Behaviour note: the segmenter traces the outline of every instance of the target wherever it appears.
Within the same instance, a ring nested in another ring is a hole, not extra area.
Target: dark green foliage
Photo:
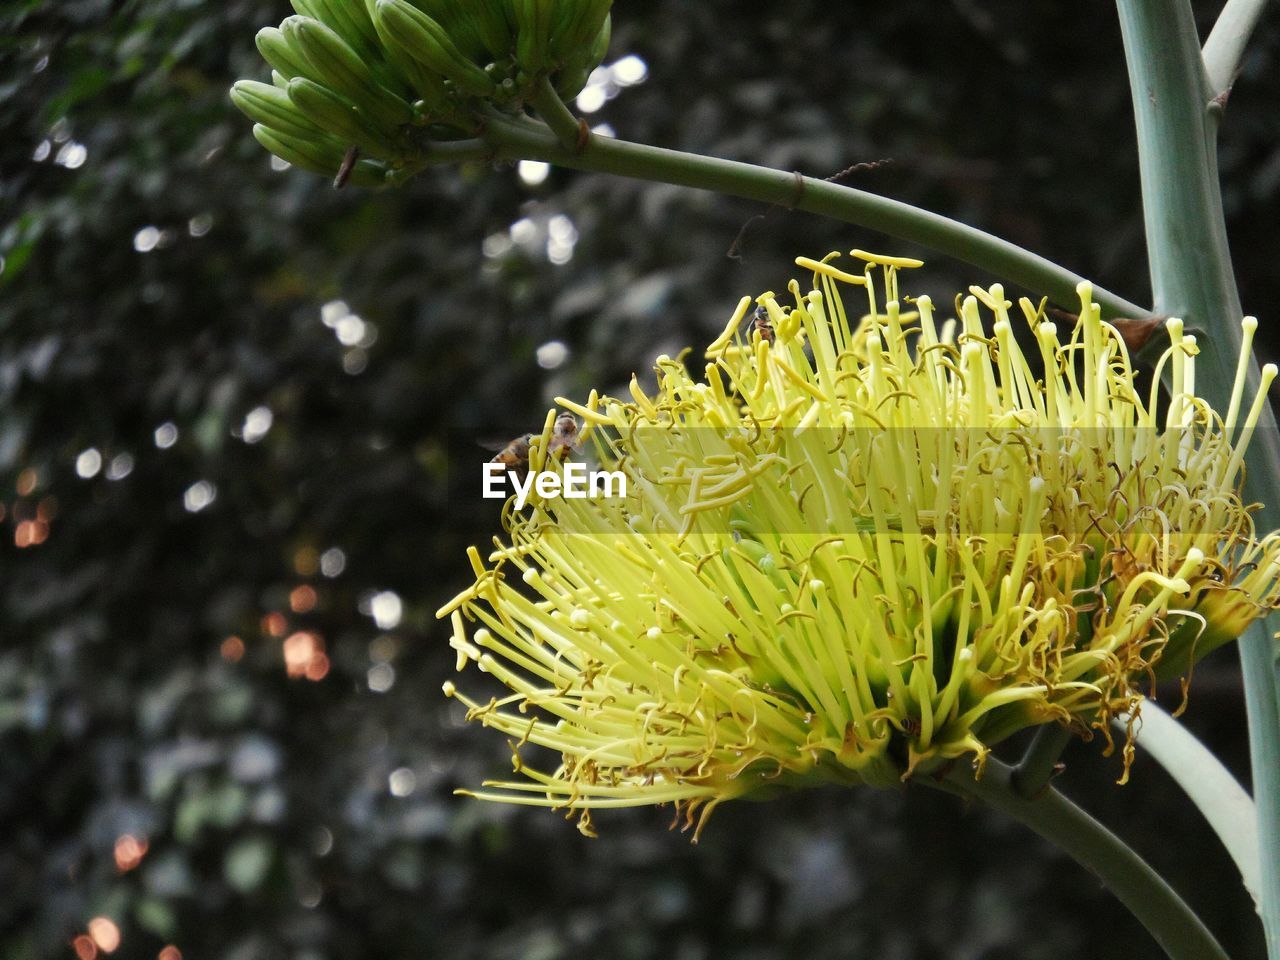
[[[189,958],[493,958],[1156,957],[1156,946],[1090,878],[1016,827],[924,793],[820,792],[721,810],[695,849],[656,810],[597,817],[604,838],[590,843],[556,815],[477,805],[449,793],[505,769],[504,745],[460,720],[438,691],[453,662],[432,611],[467,578],[463,549],[496,533],[496,508],[475,498],[481,439],[536,429],[555,393],[619,388],[658,353],[707,341],[740,295],[785,285],[792,256],[855,246],[906,253],[886,239],[820,220],[658,186],[561,173],[529,189],[509,170],[440,170],[391,193],[337,192],[310,174],[276,172],[225,94],[232,79],[260,71],[252,34],[289,12],[282,2],[19,0],[0,10],[0,535],[0,957],[70,956],[69,942],[96,915],[112,916],[125,935],[118,957],[151,957],[172,942]],[[650,82],[624,91],[597,116],[628,138],[825,174],[889,156],[894,163],[850,180],[999,232],[1139,301],[1145,294],[1133,137],[1116,28],[1105,16],[1064,5],[915,1],[882,5],[657,1],[618,8],[612,59],[635,52],[650,64]],[[1072,748],[1066,786],[1151,857],[1242,957],[1259,946],[1250,907],[1208,829],[1153,764],[1139,763],[1130,787],[1111,786],[1119,767],[1091,745]],[[1274,328],[1280,281],[1270,262],[1280,201],[1280,28],[1271,17],[1228,108],[1222,161],[1245,305]],[[1243,750],[1243,716],[1227,651],[1205,664],[1189,718],[1235,763]],[[262,622],[273,611],[323,638],[331,669],[320,683],[286,677],[281,641]],[[581,236],[571,263],[552,267],[539,244],[482,243],[527,216],[538,231],[563,212]],[[376,342],[348,348],[321,321],[321,304],[339,298],[377,330]],[[404,622],[385,635],[359,607],[381,589],[404,598]],[[151,845],[139,868],[118,875],[112,849],[121,834],[146,835]],[[984,277],[938,260],[929,275],[936,300]],[[556,338],[572,348],[557,372],[538,368],[535,348]],[[245,417],[265,405],[274,421],[257,443],[243,442]],[[202,480],[217,490],[211,505],[189,513],[183,496]],[[314,611],[290,613],[289,592],[304,583],[318,592]],[[14,547],[22,522],[48,522],[43,544]],[[337,546],[347,562],[336,577],[316,571],[317,555]],[[387,778],[402,766],[417,776],[412,794],[393,797]],[[371,692],[368,671],[384,661],[396,672],[390,691]],[[91,480],[76,476],[77,456],[94,447],[104,462]],[[218,652],[232,634],[247,647],[238,664]],[[174,424],[177,443],[159,450],[153,432]],[[741,263],[725,256],[745,222]]]

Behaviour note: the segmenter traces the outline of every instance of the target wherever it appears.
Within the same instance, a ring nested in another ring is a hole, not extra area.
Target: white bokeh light
[[[563,341],[554,340],[546,343],[537,348],[536,355],[536,361],[541,368],[549,370],[557,369],[565,363],[569,355],[569,348]]]
[[[184,507],[188,512],[197,513],[203,510],[212,504],[216,498],[217,494],[215,485],[208,481],[201,480],[189,487],[185,492],[183,498]]]
[[[648,68],[646,62],[639,56],[633,54],[625,56],[610,66],[609,71],[612,80],[620,86],[634,86],[642,83],[648,78]]]
[[[399,595],[392,591],[382,591],[372,597],[369,604],[369,614],[373,619],[377,627],[382,630],[390,630],[395,628],[400,624],[403,614],[403,604]]]
[[[367,672],[367,683],[370,690],[377,693],[384,693],[391,689],[395,682],[395,669],[388,663],[379,663],[372,666]]]
[[[118,481],[124,479],[133,471],[135,463],[133,456],[128,453],[120,453],[109,462],[105,476],[110,481]]]
[[[87,149],[84,145],[72,140],[61,147],[55,159],[55,163],[69,169],[77,169],[83,165],[87,159]]]
[[[102,466],[102,456],[96,448],[91,447],[81,452],[77,457],[75,467],[78,476],[84,479],[92,478],[98,474]]]
[[[320,560],[321,573],[326,577],[331,579],[340,576],[346,568],[346,555],[339,547],[331,547],[322,554]]]
[[[411,795],[416,789],[416,776],[410,768],[402,767],[392,772],[388,779],[389,790],[393,796],[401,798]]]
[[[267,406],[260,406],[255,408],[247,414],[242,429],[242,436],[245,443],[254,444],[263,439],[272,427],[274,420],[273,412]]]
[[[134,248],[137,252],[144,253],[154,250],[160,242],[162,235],[161,231],[155,226],[148,226],[141,229],[135,234],[133,242]]]
[[[517,174],[526,185],[535,186],[544,183],[549,177],[551,168],[549,163],[530,160],[521,160],[517,166]]]
[[[156,447],[160,449],[169,449],[177,442],[179,435],[178,427],[171,422],[165,422],[154,430],[154,442]]]
[[[595,113],[604,106],[608,99],[606,87],[604,84],[590,84],[579,93],[576,100],[576,104],[579,110],[584,113]]]

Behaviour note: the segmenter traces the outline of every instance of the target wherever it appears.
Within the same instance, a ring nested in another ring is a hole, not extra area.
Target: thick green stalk
[[[1227,954],[1179,895],[1136,853],[1099,822],[1054,789],[1045,789],[1032,799],[1022,796],[1013,784],[1014,769],[990,758],[982,776],[976,780],[966,765],[956,764],[938,786],[976,799],[1026,825],[1057,846],[1100,879],[1116,895],[1153,936],[1172,960],[1226,960]],[[928,777],[917,782],[929,784]]]
[[[1117,0],[1130,76],[1137,129],[1146,231],[1156,311],[1179,316],[1211,333],[1201,347],[1197,388],[1217,409],[1226,410],[1241,340],[1239,299],[1233,278],[1217,174],[1213,91],[1206,76],[1188,0]],[[1256,625],[1240,641],[1248,713],[1254,791],[1262,850],[1261,908],[1271,960],[1280,960],[1280,674],[1271,631],[1280,625],[1272,616],[1268,630]],[[1267,505],[1255,518],[1261,529],[1280,528],[1280,434],[1268,404],[1264,409],[1248,458],[1248,496]],[[1251,363],[1250,383],[1256,389],[1259,370]]]
[[[1047,294],[1057,303],[1068,307],[1077,301],[1075,289],[1081,277],[1031,252],[952,219],[894,200],[834,183],[746,163],[696,155],[593,135],[580,152],[569,148],[543,124],[493,116],[482,135],[493,147],[497,158],[539,160],[574,169],[609,173],[703,189],[835,218],[922,245],[962,260],[1036,293]],[[1094,298],[1110,316],[1138,317],[1147,315],[1146,310],[1111,293],[1094,288]]]

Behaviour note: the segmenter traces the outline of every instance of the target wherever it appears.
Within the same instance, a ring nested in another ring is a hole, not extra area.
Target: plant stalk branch
[[[597,136],[579,153],[567,147],[543,124],[495,116],[488,121],[484,135],[500,159],[537,159],[568,168],[608,173],[713,191],[837,219],[922,245],[971,264],[1069,308],[1077,299],[1075,289],[1082,277],[1027,250],[949,218],[855,188],[751,164],[703,156]],[[1109,316],[1141,317],[1150,311],[1107,291],[1095,289],[1094,298]]]
[[[1209,332],[1200,346],[1198,390],[1218,411],[1227,409],[1242,338],[1239,322],[1242,312],[1232,270],[1217,172],[1215,92],[1206,74],[1189,0],[1117,0],[1135,111],[1146,232],[1156,311],[1179,317]],[[1280,960],[1280,665],[1271,632],[1280,627],[1280,619],[1272,614],[1266,628],[1257,623],[1239,640],[1248,712],[1253,781],[1261,851],[1261,911],[1271,960]],[[1254,518],[1260,530],[1280,528],[1280,435],[1269,404],[1264,406],[1247,459],[1246,497],[1265,505]],[[1248,373],[1250,389],[1257,390],[1260,371],[1252,361]]]
[[[1260,869],[1256,811],[1252,799],[1221,761],[1178,721],[1151,699],[1142,703],[1138,721],[1137,745],[1157,760],[1193,801],[1213,828],[1239,869],[1245,887],[1257,903],[1259,899]],[[1124,732],[1130,720],[1127,714],[1111,721],[1118,731]]]
[[[976,780],[971,770],[961,763],[952,767],[938,787],[979,800],[1022,823],[1057,846],[1100,879],[1156,939],[1171,960],[1227,960],[1227,954],[1179,895],[1135,852],[1099,822],[1051,787],[1034,798],[1022,797],[1013,785],[1013,769],[992,758],[988,760],[983,775]],[[919,783],[929,783],[928,778],[920,778]]]
[[[581,152],[580,141],[582,128],[579,120],[569,109],[554,88],[549,78],[544,76],[540,81],[533,105],[539,115],[556,136],[561,146],[576,153]]]
[[[1013,788],[1024,798],[1033,798],[1047,786],[1053,777],[1062,754],[1073,737],[1070,727],[1057,723],[1044,724],[1037,730],[1033,739],[1022,758],[1013,770],[1011,781]]]
[[[1220,14],[1203,48],[1203,58],[1210,89],[1215,97],[1224,98],[1229,93],[1248,42],[1269,0],[1228,0]]]

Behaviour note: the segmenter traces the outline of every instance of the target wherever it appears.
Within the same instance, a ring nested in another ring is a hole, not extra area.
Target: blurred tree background
[[[601,815],[595,842],[553,813],[487,806],[450,795],[508,767],[502,738],[468,727],[439,690],[453,663],[434,610],[469,578],[463,548],[497,533],[497,505],[477,499],[481,440],[537,428],[553,395],[622,386],[661,353],[708,342],[741,295],[785,287],[795,257],[854,247],[920,253],[865,231],[775,209],[746,232],[740,262],[725,255],[758,206],[660,186],[532,168],[438,170],[395,192],[335,191],[313,176],[275,169],[226,95],[233,78],[265,75],[252,34],[291,12],[277,0],[10,0],[0,7],[0,865],[0,957],[253,958],[835,958],[1157,958],[1158,947],[1091,877],[1016,825],[923,792],[818,791],[720,810],[695,848],[654,809]],[[851,183],[936,209],[1017,241],[1137,301],[1147,295],[1131,114],[1117,27],[1109,10],[1011,0],[849,4],[654,0],[618,8],[609,64],[634,56],[595,87],[590,118],[626,137],[826,176],[859,161],[893,159]],[[1096,743],[1073,746],[1061,784],[1165,871],[1237,957],[1258,956],[1262,938],[1230,863],[1198,815],[1158,767],[1141,759],[1128,787]],[[1271,15],[1255,42],[1227,111],[1221,163],[1244,303],[1274,332],[1280,280],[1273,263],[1280,206],[1280,18]],[[1234,651],[1225,649],[1200,668],[1186,721],[1246,778],[1244,716]],[[983,275],[933,256],[927,290],[942,304]],[[1197,3],[1207,27],[1219,4]]]

